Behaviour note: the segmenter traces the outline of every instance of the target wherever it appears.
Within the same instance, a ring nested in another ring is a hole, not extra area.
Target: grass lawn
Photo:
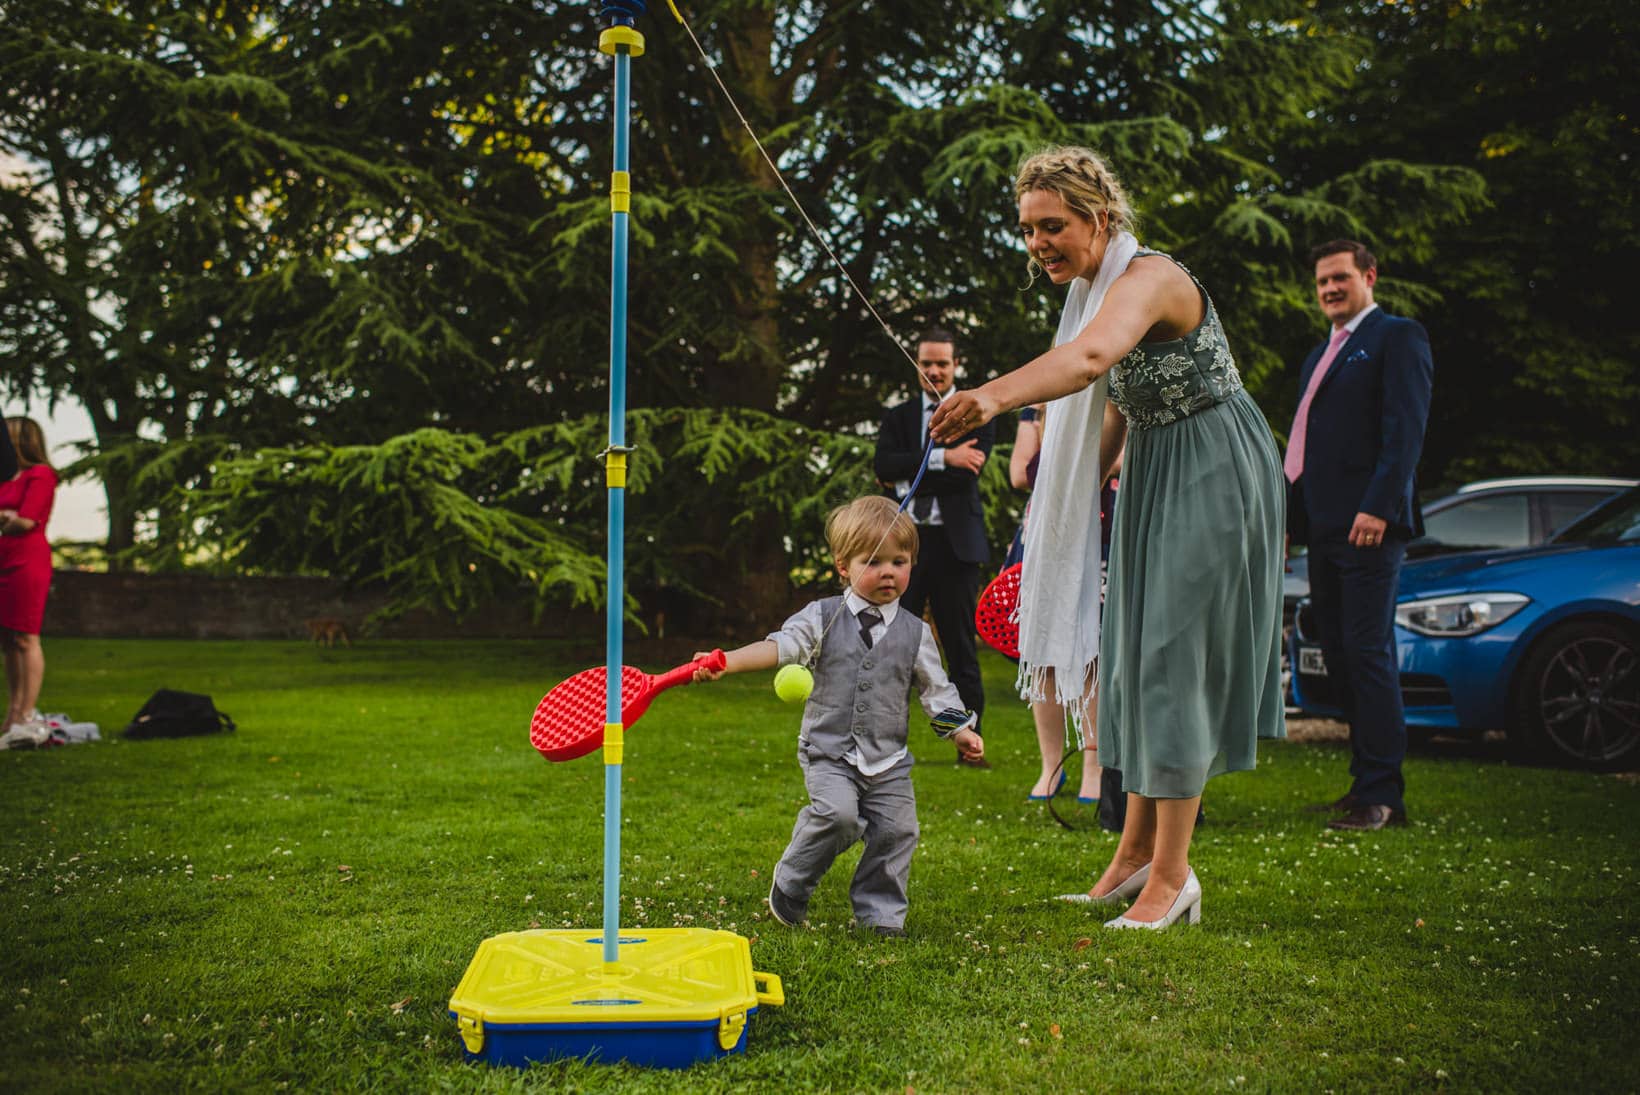
[[[1348,747],[1335,743],[1264,742],[1259,770],[1214,780],[1192,858],[1205,888],[1203,925],[1160,934],[1102,931],[1099,916],[1046,898],[1088,885],[1116,839],[1091,827],[1068,832],[1023,796],[1035,774],[1034,740],[1004,660],[988,660],[990,772],[958,769],[925,726],[913,726],[923,840],[913,868],[909,938],[885,941],[850,931],[846,890],[854,851],[821,884],[806,931],[781,928],[762,909],[770,873],[805,797],[794,754],[797,709],[778,703],[764,673],[667,693],[628,736],[622,925],[723,927],[751,938],[754,966],[782,977],[788,1001],[753,1018],[748,1053],[681,1073],[560,1062],[523,1072],[464,1064],[445,1004],[479,942],[502,931],[601,925],[602,767],[597,755],[553,766],[527,745],[527,718],[543,691],[585,661],[566,648],[520,642],[367,643],[333,652],[298,643],[48,640],[45,708],[102,724],[104,743],[0,755],[9,831],[0,846],[0,996],[9,1023],[0,1045],[0,1090],[765,1091],[1633,1090],[1636,1078],[1640,786],[1622,778],[1510,766],[1488,756],[1417,751],[1407,765],[1412,826],[1370,835],[1329,834],[1301,807],[1345,789]],[[129,743],[116,734],[154,688],[210,692],[241,728],[231,736]]]

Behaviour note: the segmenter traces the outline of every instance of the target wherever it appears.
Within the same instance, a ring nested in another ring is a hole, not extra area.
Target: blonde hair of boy
[[[828,544],[835,561],[844,562],[862,554],[874,554],[886,543],[891,543],[894,548],[909,553],[914,563],[919,549],[919,538],[915,523],[894,502],[883,496],[863,496],[835,509],[827,517],[825,528]]]

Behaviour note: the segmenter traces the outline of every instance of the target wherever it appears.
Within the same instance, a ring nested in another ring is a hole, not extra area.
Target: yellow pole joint
[[[612,172],[610,188],[610,201],[612,213],[626,213],[630,212],[631,177],[629,172],[617,170]]]
[[[611,56],[624,51],[634,58],[642,56],[644,50],[644,37],[632,27],[616,26],[603,30],[599,39],[599,50]]]
[[[603,757],[606,765],[621,765],[623,761],[624,741],[624,728],[622,723],[606,723],[603,742]]]
[[[606,453],[606,486],[611,489],[620,488],[624,489],[627,485],[627,452],[611,451]]]

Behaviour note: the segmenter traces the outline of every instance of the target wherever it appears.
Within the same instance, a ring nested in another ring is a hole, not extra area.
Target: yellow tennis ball
[[[804,702],[812,692],[814,684],[812,673],[806,668],[797,664],[789,664],[779,670],[774,679],[774,688],[777,695],[781,700],[790,703]]]

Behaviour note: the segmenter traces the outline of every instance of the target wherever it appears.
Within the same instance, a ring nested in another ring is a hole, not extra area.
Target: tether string
[[[707,69],[756,147],[816,240],[840,271],[850,287],[885,333],[921,376],[922,372],[915,359],[895,337],[891,329],[859,286],[806,211],[743,113],[686,19],[675,4],[671,4],[671,10],[690,38]]]
[[[920,386],[926,389],[929,383],[916,360],[900,341],[852,276],[810,216],[759,138],[676,3],[668,0],[668,4],[675,18],[684,28],[707,70],[814,238],[842,275],[849,287],[880,326],[883,332],[917,372]],[[925,473],[934,445],[931,436],[926,443],[917,473],[898,509],[902,515],[912,501]],[[846,599],[824,628],[805,662],[812,664],[826,633],[845,609]],[[892,529],[892,524],[870,554],[875,558]]]

